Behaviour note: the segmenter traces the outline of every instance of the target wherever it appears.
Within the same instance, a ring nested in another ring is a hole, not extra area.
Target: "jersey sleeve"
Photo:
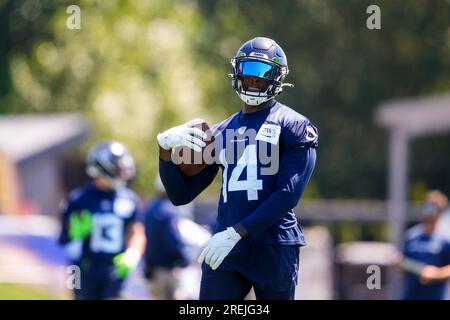
[[[268,198],[254,211],[248,216],[239,223],[254,237],[258,235],[278,221],[288,212],[296,206],[307,185],[315,167],[316,157],[316,148],[292,148],[286,150],[281,157],[280,167],[277,180],[277,190]]]
[[[58,240],[58,241],[61,245],[65,245],[72,240],[69,238],[69,220],[70,214],[74,211],[78,209],[78,207],[76,201],[71,197],[67,199],[62,200],[59,207],[59,211],[61,222],[61,227],[60,234]]]
[[[217,164],[208,165],[208,166],[195,176],[189,177],[184,176],[176,165],[171,161],[166,161],[159,159],[159,173],[163,184],[169,198],[174,205],[184,205],[189,203],[194,199],[205,189],[211,184],[217,174],[219,168]]]
[[[141,202],[139,196],[135,193],[133,191],[133,195],[134,209],[131,215],[129,220],[132,222],[141,222],[143,213],[142,212],[142,207]]]
[[[143,215],[141,202],[139,196],[134,192],[130,190],[127,191],[129,191],[131,195],[129,196],[131,201],[132,201],[133,207],[131,211],[130,215],[125,218],[124,219],[125,230],[125,234],[127,238],[130,236],[133,229],[132,228],[135,223],[142,223],[142,219],[144,218],[140,217]]]
[[[401,248],[403,256],[405,257],[409,256],[408,247],[408,241],[409,240],[405,239],[402,244],[402,247]]]
[[[283,128],[283,140],[284,144],[287,149],[292,149],[308,147],[318,148],[318,129],[307,119],[305,118],[301,120],[291,120],[287,121]]]
[[[450,242],[446,241],[443,247],[443,265],[445,266],[450,265]]]

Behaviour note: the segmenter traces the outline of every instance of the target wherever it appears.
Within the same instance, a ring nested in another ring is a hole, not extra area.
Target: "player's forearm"
[[[131,249],[135,250],[140,253],[141,256],[144,252],[146,244],[146,239],[145,235],[144,226],[140,223],[134,223],[131,228],[131,233],[129,237],[127,249]]]
[[[209,165],[197,175],[188,178],[184,176],[176,165],[171,161],[165,161],[160,158],[159,165],[159,170],[160,176],[169,198],[174,205],[182,205],[190,203],[194,199],[206,188],[211,184],[217,174],[218,168],[216,165]]]
[[[166,150],[160,147],[159,148],[159,158],[162,160],[167,161],[171,161],[171,154],[172,154],[171,150]]]
[[[60,214],[59,212],[61,219],[61,228],[60,233],[58,237],[58,243],[63,246],[67,244],[71,240],[69,236],[69,216],[73,209],[68,202],[69,201],[63,201],[60,206]]]
[[[298,163],[298,167],[284,178],[286,182],[282,188],[274,193],[265,201],[251,214],[242,220],[240,223],[248,232],[251,236],[256,236],[264,231],[281,219],[287,213],[297,205],[308,183],[314,169],[316,158],[316,150],[313,148],[309,148],[300,154],[297,154],[291,158],[287,157],[285,162],[281,164],[281,170],[283,170],[283,166],[291,166],[292,162]]]
[[[71,241],[68,235],[68,228],[66,224],[64,222],[60,233],[58,237],[58,242],[60,245],[64,245]]]
[[[172,150],[166,150],[160,147],[159,148],[159,172],[160,176],[169,198],[175,205],[181,205],[189,203],[191,199],[190,191],[187,185],[187,182],[185,178],[181,173],[178,168],[174,165],[171,158]]]
[[[446,280],[450,279],[450,265],[449,265],[442,267],[440,271],[441,271],[442,280]]]
[[[174,205],[183,205],[189,203],[192,199],[191,191],[188,185],[187,180],[182,174],[175,164],[171,161],[165,161],[162,159],[160,159],[159,164],[159,172],[161,179],[166,191],[169,198]]]

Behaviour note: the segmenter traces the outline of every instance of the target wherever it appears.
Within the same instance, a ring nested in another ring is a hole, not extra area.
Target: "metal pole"
[[[400,250],[402,250],[407,207],[406,205],[407,201],[408,169],[408,135],[402,128],[392,128],[390,135],[389,158],[389,198],[388,202],[389,230],[390,241]],[[392,298],[398,298],[401,287],[401,278],[398,272],[393,271],[389,276],[389,282],[392,286]]]

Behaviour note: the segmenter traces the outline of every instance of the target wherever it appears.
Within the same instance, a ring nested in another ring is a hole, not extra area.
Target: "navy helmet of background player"
[[[215,151],[220,161],[209,165],[195,176],[186,178],[171,160],[171,149],[184,145],[198,150],[204,146],[201,130],[195,132],[191,122],[168,130],[158,135],[157,139],[160,146],[160,175],[169,197],[173,203],[179,205],[189,203],[212,182],[218,171],[222,168],[222,187],[218,210],[217,224],[214,235],[207,243],[199,258],[203,269],[200,294],[200,299],[243,299],[252,286],[258,299],[293,299],[296,285],[299,260],[299,247],[305,244],[303,233],[297,222],[293,209],[297,204],[312,174],[315,165],[318,136],[316,127],[305,117],[274,99],[282,90],[284,78],[288,73],[287,59],[281,47],[271,39],[258,37],[246,42],[231,61],[233,69],[232,84],[244,105],[241,111],[213,126]],[[262,173],[270,165],[261,158],[261,150],[274,149],[271,161],[278,164],[277,170],[271,174]],[[242,152],[233,152],[240,147]],[[251,137],[250,132],[256,133]]]
[[[126,187],[127,182],[134,178],[136,170],[134,160],[123,144],[113,141],[109,141],[94,146],[89,153],[86,162],[86,173],[93,179],[88,184],[72,192],[61,208],[62,214],[62,229],[59,241],[66,249],[73,263],[79,265],[81,269],[81,288],[74,291],[76,297],[82,299],[95,299],[118,298],[125,276],[138,264],[143,249],[145,240],[142,226],[135,222],[139,206],[138,199],[134,192]]]
[[[115,189],[119,189],[125,187],[127,183],[135,177],[136,173],[136,169],[133,157],[131,155],[124,145],[118,142],[112,141],[98,144],[93,148],[90,151],[87,157],[86,166],[86,171],[89,177],[94,179],[97,178],[105,179]]]

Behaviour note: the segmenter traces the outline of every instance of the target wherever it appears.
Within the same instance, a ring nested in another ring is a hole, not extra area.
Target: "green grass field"
[[[0,283],[0,300],[57,300],[66,299],[69,297],[59,296],[48,292],[42,288],[38,286],[25,285],[21,284]]]

